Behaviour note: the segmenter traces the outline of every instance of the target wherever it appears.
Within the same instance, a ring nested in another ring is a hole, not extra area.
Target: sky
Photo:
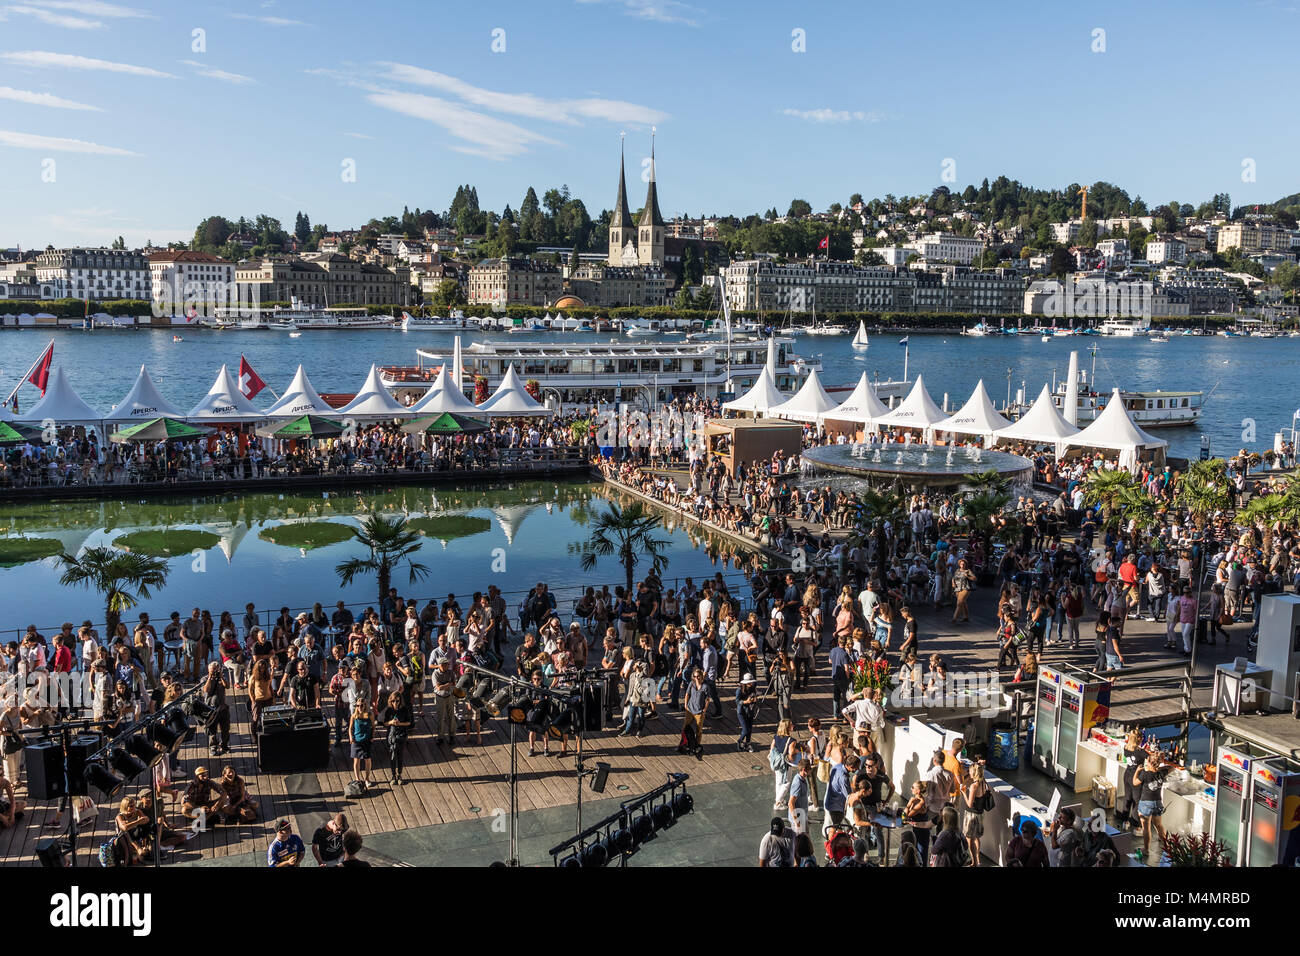
[[[459,183],[474,184],[483,208],[518,207],[528,187],[569,186],[594,216],[615,202],[620,135],[625,133],[631,206],[640,206],[653,127],[660,201],[664,215],[747,214],[806,198],[816,210],[851,196],[915,195],[945,184],[956,190],[1002,174],[1042,188],[1109,180],[1154,205],[1172,200],[1196,204],[1226,190],[1235,204],[1267,202],[1300,190],[1300,125],[1294,121],[1294,44],[1300,32],[1300,0],[976,4],[753,0],[482,0],[476,3],[399,0],[374,5],[328,0],[233,0],[223,3],[139,0],[0,0],[0,247],[187,241],[202,217],[270,214],[291,228],[297,211],[337,229],[410,208],[446,210]]]

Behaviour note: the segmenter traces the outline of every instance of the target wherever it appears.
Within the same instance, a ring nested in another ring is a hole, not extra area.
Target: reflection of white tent
[[[435,383],[426,395],[410,409],[411,413],[419,416],[436,415],[448,412],[472,416],[478,412],[478,407],[468,399],[444,366],[440,371]]]
[[[182,413],[163,397],[154,384],[146,368],[142,365],[133,385],[126,395],[104,418],[105,424],[124,425],[147,421],[161,417],[180,418]]]
[[[996,410],[988,394],[982,379],[980,379],[970,397],[961,409],[947,418],[935,424],[933,431],[964,435],[975,435],[983,438],[986,447],[991,444],[995,432],[1012,423]]]
[[[39,401],[24,413],[14,416],[15,421],[29,423],[40,423],[50,420],[59,425],[97,425],[103,417],[81,399],[68,382],[62,368],[56,365],[51,371],[45,394]]]
[[[1080,431],[1066,421],[1054,404],[1048,386],[1044,385],[1038,398],[1027,412],[1016,421],[998,430],[995,436],[996,440],[1007,440],[1028,442],[1034,444],[1053,444],[1058,456],[1063,455],[1069,440]]]
[[[723,408],[727,410],[764,414],[776,406],[784,403],[787,397],[777,389],[770,369],[765,366],[751,388],[742,396],[724,404]]]
[[[518,417],[543,416],[552,414],[551,410],[534,399],[526,390],[523,383],[519,378],[512,362],[494,394],[475,408],[472,414],[490,417]]]
[[[412,410],[398,402],[383,384],[379,374],[377,365],[372,364],[370,371],[361,389],[349,403],[333,414],[337,416],[352,418],[385,419],[411,417]]]
[[[813,368],[804,384],[792,398],[768,410],[767,414],[802,422],[817,422],[824,413],[836,407],[838,403],[830,397],[821,383],[817,371]]]
[[[1152,452],[1158,461],[1162,461],[1168,443],[1145,432],[1133,422],[1125,407],[1119,390],[1115,389],[1105,407],[1090,424],[1067,442],[1070,447],[1091,448],[1119,451],[1119,462],[1122,467],[1134,468],[1142,451]]]
[[[1045,383],[1038,398],[1027,412],[1015,422],[998,430],[995,436],[996,441],[1006,440],[1027,442],[1033,444],[1052,444],[1058,457],[1062,456],[1070,439],[1079,433],[1079,429],[1067,422],[1054,404],[1049,388]]]
[[[233,556],[249,529],[245,522],[240,521],[231,525],[231,527],[221,535],[218,545],[225,557],[229,565],[232,561]]]
[[[296,418],[306,414],[319,415],[336,415],[335,409],[322,399],[310,382],[302,366],[299,365],[294,377],[280,399],[267,409],[265,413],[268,418]]]
[[[206,396],[191,409],[185,419],[192,422],[243,422],[260,421],[265,417],[239,390],[235,381],[229,372],[227,366],[223,364],[220,368],[214,382]]]
[[[524,519],[537,507],[536,503],[496,506],[491,509],[505,535],[508,544],[512,544]]]
[[[887,414],[889,410],[879,398],[868,380],[867,374],[863,372],[856,387],[846,400],[837,406],[822,414],[821,421],[839,421],[869,425]]]
[[[896,408],[888,412],[873,424],[880,426],[913,428],[921,429],[927,437],[932,434],[934,425],[948,417],[929,395],[924,386],[923,376],[918,375],[915,383],[908,395]]]

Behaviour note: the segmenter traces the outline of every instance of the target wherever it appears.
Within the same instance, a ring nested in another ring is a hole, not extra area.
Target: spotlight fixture
[[[476,709],[483,709],[487,698],[491,691],[492,683],[489,679],[481,679],[473,688],[469,695],[469,704]]]
[[[192,730],[184,712],[177,708],[172,710],[165,723],[167,728],[177,735],[177,740],[172,746],[173,751],[188,738]]]
[[[124,782],[133,778],[148,770],[148,766],[122,746],[113,746],[109,752],[108,761],[111,768],[123,777]]]
[[[575,853],[563,859],[559,864],[561,868],[577,868],[582,866],[579,856]]]
[[[679,818],[693,811],[693,798],[689,793],[681,792],[674,797],[672,803],[675,816]]]
[[[508,718],[511,723],[522,724],[527,721],[528,715],[532,702],[530,698],[526,696],[519,696],[511,699],[508,708]]]
[[[494,716],[498,716],[505,711],[511,699],[512,693],[510,687],[503,687],[494,694],[488,702],[486,710]]]
[[[158,762],[164,754],[156,747],[154,742],[150,740],[143,734],[138,733],[131,736],[125,743],[125,748],[131,755],[139,760],[148,767]]]
[[[179,745],[183,739],[183,735],[172,728],[167,721],[157,721],[149,726],[148,733],[154,742],[169,752],[174,751]]]
[[[190,715],[200,722],[206,722],[208,718],[213,715],[214,710],[204,702],[196,697],[191,697],[187,704]]]
[[[616,830],[612,835],[612,839],[616,848],[619,853],[629,853],[636,848],[636,840],[631,829],[625,829]]]
[[[632,820],[631,828],[636,845],[639,846],[655,838],[655,826],[650,814],[642,813]]]
[[[475,683],[475,677],[473,672],[467,670],[457,681],[454,686],[454,696],[460,699],[464,699]]]
[[[651,813],[651,816],[656,830],[663,830],[671,828],[676,822],[675,814],[671,805],[667,803],[663,803],[656,806]]]
[[[84,774],[86,781],[102,793],[107,800],[115,797],[121,792],[125,785],[123,778],[110,771],[102,762],[97,761],[87,764]]]
[[[580,854],[581,866],[586,867],[603,867],[609,862],[609,856],[604,841],[598,841],[585,846]]]

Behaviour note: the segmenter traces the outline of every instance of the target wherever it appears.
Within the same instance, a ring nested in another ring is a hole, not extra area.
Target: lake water
[[[543,580],[567,603],[587,584],[622,584],[622,566],[603,558],[592,572],[582,571],[580,545],[588,536],[587,525],[608,503],[603,485],[587,482],[534,481],[460,489],[401,487],[364,493],[262,494],[126,501],[58,501],[0,505],[0,536],[19,535],[57,539],[67,551],[109,543],[124,534],[141,530],[204,529],[221,540],[197,555],[187,552],[171,559],[167,587],[142,605],[156,621],[197,606],[214,611],[230,610],[238,621],[248,600],[260,609],[305,608],[320,600],[328,611],[337,600],[364,606],[378,600],[374,578],[363,578],[342,589],[333,569],[339,562],[364,553],[353,540],[305,550],[273,543],[259,533],[286,524],[328,521],[355,527],[363,513],[478,517],[487,529],[450,540],[426,539],[418,558],[432,573],[414,587],[403,570],[393,580],[401,595],[443,600],[452,592],[461,600],[495,583],[506,595],[512,612],[526,590]],[[31,622],[49,636],[62,621],[103,620],[103,605],[97,594],[83,589],[62,587],[54,558],[0,569],[0,594],[7,596],[0,617],[0,639],[9,640]],[[658,535],[669,541],[666,580],[691,575],[697,580],[726,569],[727,547],[669,522]],[[644,559],[635,571],[639,579],[650,567]]]
[[[1071,350],[1079,350],[1081,367],[1091,368],[1090,347],[1097,344],[1096,383],[1102,389],[1203,389],[1208,397],[1200,426],[1160,430],[1175,455],[1196,456],[1203,434],[1210,437],[1214,454],[1230,454],[1246,443],[1258,450],[1271,445],[1273,432],[1290,429],[1292,413],[1300,406],[1300,339],[1276,339],[1173,336],[1165,345],[1138,339],[1071,337],[1042,342],[1038,336],[980,338],[911,333],[908,375],[922,374],[933,398],[942,405],[946,393],[953,409],[963,403],[981,377],[997,405],[1006,399],[1009,373],[1013,395],[1023,385],[1031,401],[1044,383],[1065,376]],[[273,389],[283,389],[301,362],[319,391],[352,393],[359,387],[370,364],[414,364],[416,347],[450,347],[451,333],[390,331],[310,332],[294,340],[276,332],[185,328],[182,343],[173,343],[171,330],[84,333],[75,330],[0,332],[0,381],[10,388],[52,337],[55,342],[55,363],[64,367],[83,399],[105,412],[126,394],[141,364],[146,364],[163,394],[184,412],[207,392],[222,362],[236,372],[242,352]],[[803,354],[820,357],[824,367],[823,381],[827,386],[853,385],[863,370],[882,379],[902,376],[905,350],[897,344],[899,334],[874,336],[866,356],[860,357],[850,348],[850,336],[799,339],[796,349]],[[609,334],[543,333],[536,335],[484,336],[507,339],[515,345],[530,341],[608,341]],[[29,385],[19,395],[22,408],[30,407],[38,396]],[[1256,440],[1243,440],[1244,419],[1255,421]],[[273,398],[265,391],[256,404],[267,406]]]

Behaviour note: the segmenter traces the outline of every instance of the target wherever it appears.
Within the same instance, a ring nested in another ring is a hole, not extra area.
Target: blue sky
[[[940,184],[944,160],[954,159],[957,189],[1001,173],[1041,187],[1108,179],[1154,203],[1199,202],[1227,190],[1236,204],[1269,201],[1299,190],[1300,125],[1294,122],[1294,42],[1300,31],[1300,0],[1126,4],[781,2],[770,0],[561,0],[382,3],[235,0],[222,4],[113,0],[0,0],[0,246],[186,240],[204,215],[273,214],[290,226],[298,209],[337,229],[409,207],[446,209],[458,183],[473,183],[484,207],[518,206],[526,190],[567,184],[594,214],[613,204],[619,134],[626,131],[630,180],[635,183],[655,125],[661,203],[665,214],[749,213],[805,197],[817,210],[851,195],[916,194]],[[1255,182],[1241,181],[1245,159],[1254,160]],[[346,160],[355,162],[355,182],[343,181]]]

